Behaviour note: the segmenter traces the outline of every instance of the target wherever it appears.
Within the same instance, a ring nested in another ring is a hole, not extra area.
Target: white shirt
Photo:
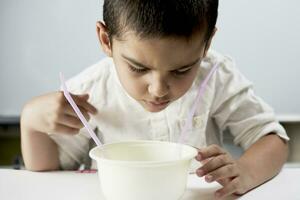
[[[154,140],[178,142],[179,136],[188,114],[195,100],[198,90],[199,85],[204,79],[214,65],[219,64],[218,68],[209,81],[199,106],[197,109],[193,119],[193,129],[188,132],[187,144],[200,148],[212,144],[222,145],[222,131],[228,129],[234,138],[234,143],[241,146],[246,149],[264,135],[273,132],[285,140],[289,139],[283,127],[279,124],[271,107],[267,105],[264,101],[255,95],[252,89],[252,83],[247,80],[237,69],[233,61],[228,57],[221,55],[214,51],[209,51],[206,57],[201,63],[198,70],[197,75],[190,89],[180,98],[172,103],[165,109],[157,113],[152,113],[147,111],[135,100],[129,96],[122,86],[118,78],[112,58],[105,58],[98,63],[88,68],[67,82],[69,91],[75,94],[82,94],[87,93],[90,95],[89,102],[98,109],[98,114],[91,117],[89,122],[91,126],[97,130],[98,136],[102,143],[109,143],[127,140]],[[78,134],[73,136],[58,134],[50,134],[52,139],[58,144],[60,162],[62,169],[74,169],[82,163],[86,161],[92,142],[86,130],[83,127]]]

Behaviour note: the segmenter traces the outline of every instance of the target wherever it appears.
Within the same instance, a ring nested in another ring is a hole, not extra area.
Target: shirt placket
[[[151,128],[152,138],[153,140],[164,141],[169,141],[170,137],[169,136],[169,129],[167,121],[165,112],[164,111],[160,111],[162,112],[156,113],[154,114],[151,119]]]

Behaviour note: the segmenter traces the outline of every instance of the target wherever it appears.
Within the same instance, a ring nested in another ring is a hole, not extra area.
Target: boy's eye
[[[171,72],[175,75],[183,75],[190,71],[191,70],[191,66],[190,68],[180,69],[182,70],[175,70]]]
[[[149,69],[144,68],[140,68],[134,67],[130,65],[129,64],[129,69],[134,72],[139,73],[143,73],[147,71]]]
[[[139,74],[147,72],[150,69],[145,68],[135,67],[131,65],[128,65],[130,70],[133,72],[137,73],[141,73]],[[192,67],[188,68],[186,68],[178,70],[171,71],[171,73],[177,76],[183,75],[187,73],[191,70]]]

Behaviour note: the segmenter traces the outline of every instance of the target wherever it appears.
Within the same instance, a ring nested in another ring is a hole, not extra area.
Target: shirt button
[[[195,127],[198,128],[202,126],[203,125],[203,121],[202,117],[196,117],[193,119]]]

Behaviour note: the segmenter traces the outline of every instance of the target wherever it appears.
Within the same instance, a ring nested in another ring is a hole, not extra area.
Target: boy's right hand
[[[52,133],[77,134],[83,125],[70,105],[64,96],[63,92],[59,91],[40,96],[33,99],[25,105],[22,114],[22,124],[30,130],[51,134]],[[82,113],[87,120],[91,119],[90,118],[89,114],[96,114],[97,112],[96,108],[87,101],[89,97],[88,94],[80,95],[75,95],[71,94],[72,97]]]

